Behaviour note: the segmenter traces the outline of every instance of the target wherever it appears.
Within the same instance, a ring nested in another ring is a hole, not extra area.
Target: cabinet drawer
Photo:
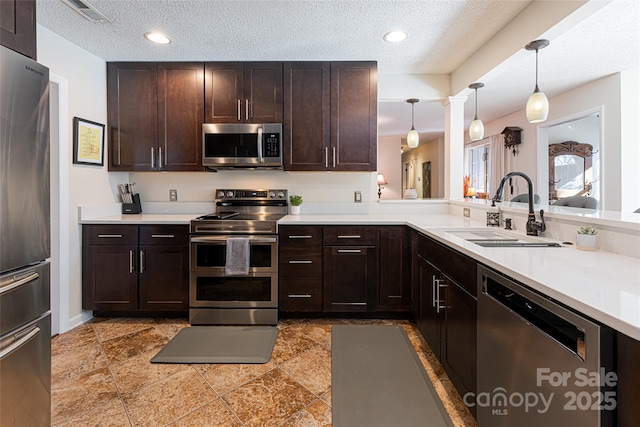
[[[322,248],[319,246],[307,248],[281,248],[279,258],[279,274],[283,276],[321,276],[322,272]]]
[[[180,245],[187,245],[188,243],[189,227],[185,225],[173,225],[169,226],[140,226],[140,245],[159,245],[163,244]]]
[[[280,284],[279,293],[279,309],[282,311],[322,311],[322,280],[318,277],[280,277],[279,284]]]
[[[110,245],[129,244],[137,245],[138,241],[138,226],[134,225],[123,225],[119,226],[115,225],[85,225],[83,228],[83,239],[86,244],[106,244]]]
[[[472,295],[477,297],[477,264],[474,260],[447,247],[427,237],[421,235],[419,239],[418,248],[418,254],[435,265],[440,271],[451,279],[458,283],[461,287]]]
[[[325,246],[366,245],[374,246],[376,242],[376,227],[368,226],[331,226],[329,227],[324,227],[323,237]]]
[[[280,247],[295,247],[315,245],[322,245],[322,226],[279,226]]]

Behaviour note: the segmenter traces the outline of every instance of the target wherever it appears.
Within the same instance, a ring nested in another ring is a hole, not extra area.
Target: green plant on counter
[[[298,195],[291,195],[290,194],[289,199],[291,206],[299,206],[302,204],[303,200],[302,196]]]
[[[597,233],[597,231],[595,227],[590,225],[591,226],[582,226],[578,228],[577,232],[578,234],[589,235],[596,235]]]

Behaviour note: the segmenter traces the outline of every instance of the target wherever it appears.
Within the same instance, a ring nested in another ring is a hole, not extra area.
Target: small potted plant
[[[576,238],[576,243],[577,249],[584,250],[595,251],[597,248],[597,231],[594,226],[588,225],[590,226],[582,226],[578,228]]]
[[[293,215],[299,215],[300,213],[300,205],[302,204],[303,200],[302,196],[298,195],[291,195],[289,196],[290,206],[290,213]]]

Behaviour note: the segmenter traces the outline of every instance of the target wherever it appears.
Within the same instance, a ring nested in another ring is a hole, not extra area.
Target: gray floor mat
[[[256,364],[265,363],[269,361],[278,333],[278,328],[267,326],[192,326],[181,330],[170,342],[151,359],[151,363],[237,363]]]
[[[404,427],[421,426],[437,427],[453,425],[442,404],[404,330],[400,326],[358,325],[334,325],[332,329],[332,414],[334,427],[349,427],[358,426],[377,427],[400,426]]]

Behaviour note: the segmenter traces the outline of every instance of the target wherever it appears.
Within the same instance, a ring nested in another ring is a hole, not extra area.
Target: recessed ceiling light
[[[171,40],[165,35],[161,33],[157,32],[148,32],[144,34],[145,38],[150,41],[157,44],[167,44],[171,43]]]
[[[386,33],[383,37],[384,40],[391,43],[396,43],[404,41],[407,37],[407,33],[406,32],[397,30],[398,31],[393,31]]]

